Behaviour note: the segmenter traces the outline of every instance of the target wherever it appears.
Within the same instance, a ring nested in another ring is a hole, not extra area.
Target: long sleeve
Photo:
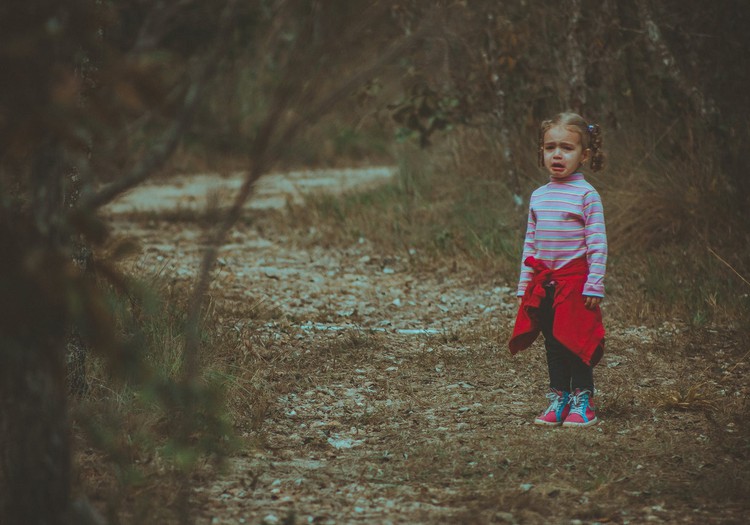
[[[583,209],[585,241],[587,249],[586,256],[589,268],[589,274],[582,294],[589,296],[604,297],[604,279],[606,268],[608,252],[607,240],[603,208],[600,195],[593,189],[584,195]]]
[[[518,296],[522,296],[524,293],[528,284],[532,280],[533,274],[533,270],[524,264],[527,257],[534,256],[536,255],[535,243],[536,221],[536,217],[530,205],[527,223],[527,229],[524,242],[523,253],[521,260],[521,266],[519,283],[517,293]]]

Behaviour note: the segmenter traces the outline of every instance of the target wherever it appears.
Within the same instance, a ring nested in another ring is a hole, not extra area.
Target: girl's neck
[[[563,182],[571,180],[575,180],[583,178],[582,170],[578,169],[569,175],[563,178],[557,178],[553,176],[550,176],[550,181],[555,182]]]

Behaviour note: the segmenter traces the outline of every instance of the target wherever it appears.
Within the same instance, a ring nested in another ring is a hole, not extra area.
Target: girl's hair
[[[547,131],[553,127],[560,126],[570,128],[581,136],[581,142],[583,150],[590,149],[591,153],[590,169],[595,172],[601,170],[604,166],[606,157],[602,149],[602,135],[600,126],[593,123],[589,124],[578,114],[570,112],[565,112],[557,115],[553,118],[542,122],[540,128],[538,142],[538,163],[540,167],[544,167],[544,136]]]

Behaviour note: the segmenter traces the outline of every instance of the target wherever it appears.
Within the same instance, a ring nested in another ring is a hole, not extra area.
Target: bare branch
[[[375,62],[347,78],[303,115],[287,126],[276,140],[271,142],[272,135],[291,94],[291,90],[285,90],[277,99],[272,110],[268,114],[250,150],[252,165],[235,197],[233,204],[212,236],[210,244],[205,250],[201,263],[198,278],[189,302],[185,348],[185,374],[187,378],[194,378],[198,368],[198,357],[200,336],[200,317],[204,299],[211,281],[211,273],[220,247],[224,242],[228,233],[240,217],[244,205],[252,194],[255,182],[260,178],[304,125],[314,122],[327,112],[344,96],[364,83],[383,67],[415,45],[421,40],[427,29],[426,23],[420,30],[391,45],[386,51],[379,55]]]
[[[744,277],[729,263],[715,252],[714,250],[707,246],[708,251],[714,256],[721,262],[725,265],[738,277],[746,284],[750,287],[750,281]]]

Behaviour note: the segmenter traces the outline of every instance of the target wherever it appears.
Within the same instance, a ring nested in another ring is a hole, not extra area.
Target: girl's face
[[[561,125],[557,125],[547,130],[544,135],[543,148],[544,164],[553,179],[564,179],[577,171],[588,158],[590,153],[588,149],[584,150],[581,143],[581,137],[579,133]]]

